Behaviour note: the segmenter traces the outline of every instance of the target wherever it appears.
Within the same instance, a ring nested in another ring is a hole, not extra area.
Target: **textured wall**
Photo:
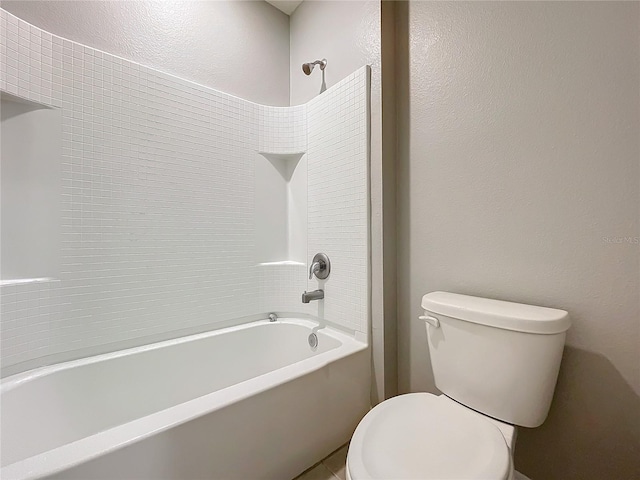
[[[329,61],[325,73],[326,83],[329,87],[347,76],[362,65],[371,65],[371,97],[370,150],[371,160],[369,173],[371,198],[371,305],[373,358],[375,374],[373,392],[374,403],[396,392],[395,335],[395,246],[393,237],[383,240],[383,231],[394,231],[393,225],[388,225],[395,215],[385,215],[383,224],[383,210],[394,198],[393,183],[383,186],[383,169],[387,168],[386,179],[393,178],[383,161],[382,148],[382,62],[381,3],[377,1],[311,1],[307,0],[296,9],[290,20],[290,70],[291,106],[305,102],[317,96],[320,90],[322,79],[321,71],[317,68],[307,77],[301,69],[303,63],[325,58]],[[392,259],[391,265],[383,265],[383,259]],[[385,155],[384,160],[392,160],[392,155]],[[383,281],[388,283],[387,288],[383,288]]]
[[[292,15],[290,21],[290,104],[295,105],[307,102],[316,96],[320,90],[322,75],[317,66],[309,77],[304,74],[301,67],[303,63],[325,58],[329,61],[325,72],[326,85],[330,87],[352,73],[356,68],[368,64],[372,66],[374,80],[379,83],[380,67],[380,1],[304,1]],[[375,89],[380,89],[379,85],[371,86]]]
[[[398,4],[396,81],[399,95],[398,263],[400,378],[401,391],[434,390],[423,323],[419,321],[421,295],[437,289],[567,309],[573,319],[555,399],[548,422],[537,430],[520,430],[515,465],[534,480],[635,478],[640,470],[640,211],[640,144],[640,4],[610,2],[417,2]]]
[[[264,107],[51,35],[1,10],[0,25],[0,91],[62,110],[62,156],[46,159],[61,164],[61,265],[58,277],[46,282],[2,286],[0,331],[3,374],[46,364],[262,317],[269,311],[309,313],[324,316],[321,304],[302,306],[299,297],[306,285],[304,265],[262,265],[256,255],[255,207],[256,161],[264,158],[257,151],[296,152],[307,150],[307,138],[329,133],[333,141],[315,145],[308,156],[317,164],[310,182],[352,206],[348,218],[328,216],[326,197],[308,193],[309,225],[324,225],[311,230],[307,240],[316,247],[324,246],[318,236],[344,239],[332,252],[350,266],[328,281],[337,291],[351,294],[333,298],[326,320],[352,330],[366,331],[367,250],[361,237],[367,235],[366,201],[366,114],[367,83],[365,68],[341,82],[314,103],[314,111],[339,110],[340,116],[310,123],[306,119],[307,107]],[[332,174],[345,175],[345,169],[361,175],[349,183],[335,182]],[[340,158],[340,165],[326,164],[326,158]],[[358,235],[350,235],[352,223],[358,226]]]
[[[264,1],[121,0],[111,1],[10,1],[2,0],[0,6],[23,20],[59,36],[181,77],[262,104],[284,106],[289,105],[289,17]]]

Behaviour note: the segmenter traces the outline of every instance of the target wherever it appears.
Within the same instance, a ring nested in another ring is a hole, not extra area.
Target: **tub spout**
[[[319,300],[324,298],[324,292],[322,289],[318,289],[310,292],[305,291],[302,295],[302,303],[308,304],[310,301],[315,300]]]

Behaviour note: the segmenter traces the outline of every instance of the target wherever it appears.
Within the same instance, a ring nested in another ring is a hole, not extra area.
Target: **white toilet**
[[[510,480],[519,477],[513,466],[513,454],[516,438],[516,426],[536,427],[542,424],[547,415],[555,387],[566,335],[571,322],[566,311],[442,292],[433,292],[424,296],[421,304],[426,314],[420,317],[426,324],[430,355],[436,385],[443,395],[420,393],[401,395],[382,402],[371,410],[358,425],[350,443],[347,459],[347,480],[449,479],[454,480]]]

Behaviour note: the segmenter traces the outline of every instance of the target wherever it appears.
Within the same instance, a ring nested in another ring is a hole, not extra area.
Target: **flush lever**
[[[431,316],[418,316],[419,320],[425,321],[435,328],[439,328],[440,326],[440,322],[438,318]]]

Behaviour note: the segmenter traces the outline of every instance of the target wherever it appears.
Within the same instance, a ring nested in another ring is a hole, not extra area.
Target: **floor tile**
[[[322,463],[337,477],[341,480],[346,480],[346,460],[348,449],[348,443],[325,459]]]
[[[299,476],[294,480],[337,480],[337,477],[334,476],[329,469],[322,464],[318,464],[318,465]]]

